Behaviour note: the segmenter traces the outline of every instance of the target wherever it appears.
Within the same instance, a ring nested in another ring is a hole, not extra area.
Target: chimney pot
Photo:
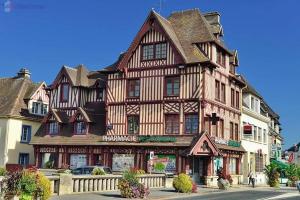
[[[30,76],[31,74],[29,70],[25,68],[21,68],[17,75],[18,78],[26,78],[30,79]]]

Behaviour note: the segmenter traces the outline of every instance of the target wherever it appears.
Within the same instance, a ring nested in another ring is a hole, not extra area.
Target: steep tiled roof
[[[22,78],[15,77],[11,78],[0,78],[0,116],[18,116],[35,118],[39,118],[39,117],[32,115],[31,116],[28,112],[27,105],[25,101],[29,99],[39,87],[39,86],[44,83],[36,83],[32,82],[29,78]]]

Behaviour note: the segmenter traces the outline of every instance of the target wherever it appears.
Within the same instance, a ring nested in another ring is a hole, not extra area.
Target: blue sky
[[[228,47],[232,49],[238,49],[240,63],[238,72],[244,74],[254,87],[259,91],[274,110],[280,114],[286,147],[300,141],[300,125],[298,118],[300,114],[299,94],[300,54],[300,41],[298,37],[300,33],[299,23],[300,17],[298,10],[300,6],[300,2],[296,0],[267,0],[263,1],[259,0],[244,1],[236,0],[161,0],[161,6],[159,0],[75,0],[11,0],[13,6],[10,12],[4,12],[3,3],[7,0],[0,0],[1,4],[0,11],[0,76],[13,76],[23,65],[30,69],[34,81],[44,80],[48,83],[52,82],[62,65],[74,66],[80,64],[84,64],[91,70],[96,70],[111,63],[118,57],[119,53],[126,50],[151,9],[153,8],[164,16],[168,16],[173,11],[198,8],[203,12],[216,11],[220,12],[225,34],[224,38]]]

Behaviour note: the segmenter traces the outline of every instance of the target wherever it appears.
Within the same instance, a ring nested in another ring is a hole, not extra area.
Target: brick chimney
[[[30,76],[31,74],[29,70],[25,68],[21,68],[19,72],[17,74],[17,78],[25,78],[30,79]]]

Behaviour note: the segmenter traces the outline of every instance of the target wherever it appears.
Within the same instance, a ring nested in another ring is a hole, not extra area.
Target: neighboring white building
[[[24,166],[36,164],[35,163],[33,146],[29,144],[32,136],[39,128],[43,117],[48,111],[48,104],[49,100],[45,90],[46,85],[44,82],[38,83],[34,83],[30,78],[29,70],[22,68],[16,77],[6,78],[0,78],[0,167],[4,167],[8,164],[18,164]]]
[[[268,129],[270,121],[267,110],[267,106],[258,92],[253,88],[245,81],[247,84],[246,88],[243,89],[243,103],[241,120],[242,126],[242,145],[246,152],[243,157],[242,165],[243,175],[243,181],[245,184],[248,183],[248,175],[250,171],[255,172],[256,176],[256,184],[266,184],[266,178],[263,172],[265,165],[269,164],[269,148],[268,144],[269,138]]]

